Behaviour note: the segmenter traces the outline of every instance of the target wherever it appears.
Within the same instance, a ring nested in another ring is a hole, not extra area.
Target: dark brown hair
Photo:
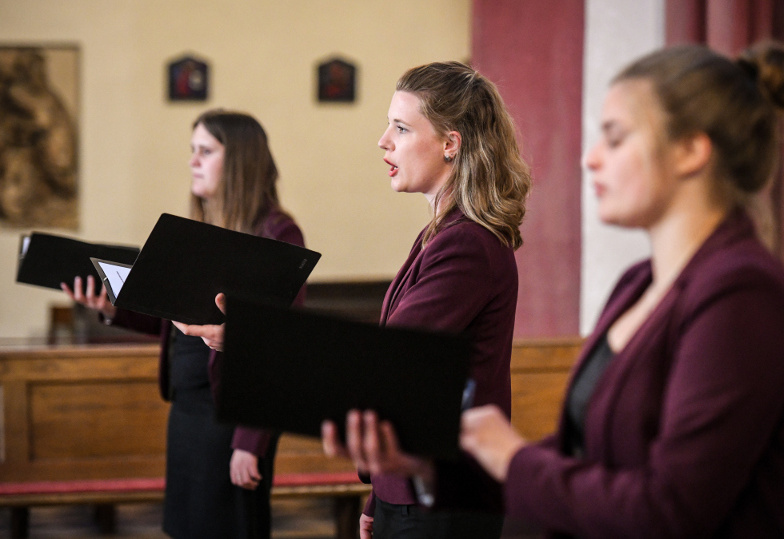
[[[778,158],[777,109],[784,105],[784,49],[780,43],[767,42],[750,48],[734,61],[705,47],[692,45],[662,49],[639,59],[620,72],[613,81],[642,80],[649,81],[665,115],[665,135],[670,142],[702,131],[709,137],[714,147],[714,171],[717,177],[731,186],[738,199],[761,189],[771,176]]]
[[[531,186],[529,168],[521,157],[515,134],[514,124],[494,84],[471,68],[458,62],[428,64],[408,70],[398,81],[396,89],[414,94],[419,98],[420,112],[430,121],[438,135],[445,135],[452,130],[461,134],[461,146],[456,156],[450,177],[437,195],[434,207],[440,209],[432,220],[424,237],[424,244],[442,228],[443,217],[454,207],[458,207],[466,216],[489,230],[502,242],[516,249],[523,244],[519,228],[524,217],[526,200]]]
[[[215,223],[226,228],[251,233],[267,216],[271,209],[279,206],[276,184],[278,177],[278,171],[270,151],[266,133],[258,121],[248,114],[220,109],[214,109],[205,112],[196,119],[193,124],[194,129],[200,124],[224,146],[224,161],[222,178],[218,200],[222,203],[221,213],[222,223]],[[192,218],[204,221],[204,201],[194,195],[192,199]]]

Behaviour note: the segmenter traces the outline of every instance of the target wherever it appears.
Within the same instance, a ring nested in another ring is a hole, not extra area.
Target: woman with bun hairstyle
[[[84,290],[81,277],[76,277],[73,292],[63,283],[63,289],[76,301],[99,311],[107,323],[161,336],[160,387],[163,398],[171,401],[167,437],[166,482],[163,530],[174,538],[270,538],[270,493],[278,433],[216,423],[209,372],[216,359],[216,351],[210,349],[200,337],[184,334],[169,321],[116,308],[109,302],[104,289],[99,296],[94,295],[92,277],[88,277]],[[303,235],[296,223],[280,206],[276,186],[278,174],[265,131],[256,119],[245,113],[216,109],[205,112],[194,121],[191,141],[191,218],[225,228],[304,246]],[[303,304],[304,287],[294,303]]]
[[[558,432],[537,444],[520,438],[497,407],[487,406],[464,412],[460,445],[504,486],[507,515],[538,523],[555,537],[689,537],[784,537],[784,268],[759,241],[743,202],[771,179],[780,153],[777,112],[784,104],[784,47],[770,42],[748,49],[735,62],[703,47],[688,46],[659,50],[632,63],[612,80],[603,108],[600,140],[584,156],[599,201],[598,212],[603,223],[645,230],[652,246],[652,258],[632,266],[619,280],[582,352],[569,386]]]

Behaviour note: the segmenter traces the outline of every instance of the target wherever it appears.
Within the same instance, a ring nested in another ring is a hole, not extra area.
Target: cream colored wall
[[[0,0],[0,41],[4,44],[76,43],[81,47],[80,146],[80,230],[50,231],[96,241],[142,244],[161,212],[187,215],[189,175],[187,167],[190,123],[205,108],[219,106],[244,110],[258,116],[269,133],[271,147],[281,172],[280,197],[303,228],[308,246],[323,254],[312,280],[391,278],[406,255],[416,234],[429,217],[424,197],[392,192],[376,142],[386,125],[386,112],[396,79],[406,68],[434,60],[468,59],[470,52],[470,0],[398,0],[393,3],[371,0],[240,0],[228,3],[205,0]],[[18,237],[23,230],[0,229],[0,337],[27,337],[45,334],[49,304],[67,302],[64,294],[14,283]],[[186,52],[205,58],[210,63],[210,99],[205,103],[171,103],[166,100],[165,65]],[[315,64],[338,53],[358,65],[358,99],[353,105],[319,105],[315,99]]]

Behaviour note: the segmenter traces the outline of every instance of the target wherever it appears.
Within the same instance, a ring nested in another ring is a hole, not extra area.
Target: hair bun
[[[738,58],[736,64],[755,82],[762,92],[777,108],[784,109],[784,45],[778,42],[766,41],[755,45],[745,50]]]

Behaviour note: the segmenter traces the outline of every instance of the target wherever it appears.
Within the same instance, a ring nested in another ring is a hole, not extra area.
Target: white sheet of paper
[[[108,285],[116,298],[119,294],[121,289],[129,273],[131,268],[126,267],[104,262],[98,262],[108,281]]]

